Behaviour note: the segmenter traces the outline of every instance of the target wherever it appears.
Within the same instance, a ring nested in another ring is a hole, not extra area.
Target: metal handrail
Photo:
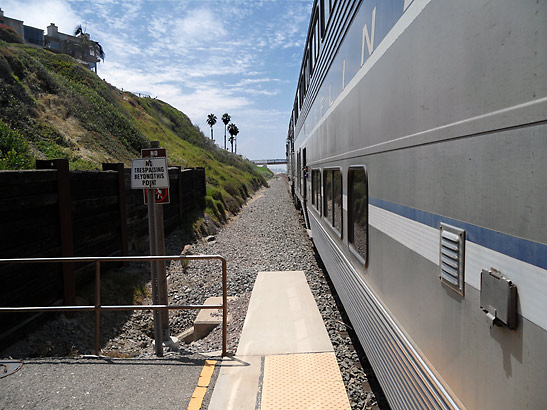
[[[41,312],[64,311],[95,311],[95,339],[94,354],[98,356],[100,352],[99,343],[100,311],[105,310],[161,310],[170,309],[175,310],[222,309],[223,314],[222,341],[222,356],[227,356],[227,266],[226,259],[219,255],[198,255],[184,256],[179,255],[175,256],[136,256],[114,257],[71,257],[49,258],[30,258],[0,259],[0,264],[4,264],[15,263],[19,264],[26,263],[54,263],[95,262],[95,305],[79,306],[58,306],[36,307],[0,307],[0,312]],[[222,273],[223,301],[222,305],[100,305],[100,266],[101,262],[108,262],[155,261],[157,260],[163,261],[174,260],[220,260],[222,263]]]

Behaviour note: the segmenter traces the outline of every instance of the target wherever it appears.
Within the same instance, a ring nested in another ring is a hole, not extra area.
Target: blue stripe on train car
[[[372,205],[434,228],[438,229],[441,222],[446,223],[465,230],[467,240],[506,255],[547,270],[547,245],[513,236],[444,216],[398,204],[377,198],[370,197],[368,202]]]

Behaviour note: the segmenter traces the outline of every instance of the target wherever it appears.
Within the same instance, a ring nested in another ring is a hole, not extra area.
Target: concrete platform
[[[303,272],[299,271],[282,272],[262,272],[258,275],[252,294],[238,349],[235,356],[226,358],[220,364],[220,371],[208,409],[213,410],[239,409],[243,410],[291,408],[296,409],[313,408],[350,409],[349,403],[331,343],[320,314]]]

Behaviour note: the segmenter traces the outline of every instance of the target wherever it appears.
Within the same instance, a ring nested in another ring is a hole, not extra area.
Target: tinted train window
[[[365,169],[361,167],[357,168],[350,168],[348,175],[348,192],[349,198],[348,221],[348,240],[354,250],[363,258],[366,264],[367,259],[368,225],[368,184]]]
[[[342,175],[340,170],[324,170],[324,205],[323,209],[324,215],[333,227],[342,233]]]
[[[318,52],[318,39],[317,35],[318,17],[318,9],[316,9],[315,16],[314,14],[310,39],[309,41],[310,47],[309,52],[310,50],[310,75],[313,75],[314,70],[316,65]]]
[[[312,170],[312,204],[316,210],[320,210],[321,187],[320,178],[320,171],[318,170]]]
[[[331,9],[330,0],[323,0],[323,34],[324,32],[325,34],[328,23]]]
[[[315,26],[315,44],[316,46],[315,50],[316,54],[316,59],[318,58],[319,52],[321,48],[320,39],[320,31],[321,33],[319,21],[318,19]]]
[[[323,175],[324,185],[324,198],[323,211],[324,215],[327,220],[331,214],[332,216],[332,171],[328,170],[325,170]]]
[[[342,232],[342,173],[338,170],[333,170],[333,193],[334,211],[333,226],[340,232]]]

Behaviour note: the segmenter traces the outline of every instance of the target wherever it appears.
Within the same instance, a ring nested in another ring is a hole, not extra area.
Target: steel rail
[[[227,264],[226,259],[219,255],[195,255],[185,256],[177,255],[175,256],[137,256],[115,257],[70,257],[48,258],[26,258],[0,259],[0,264],[48,263],[69,263],[80,262],[95,263],[95,305],[71,306],[20,307],[0,307],[0,312],[56,312],[95,311],[95,339],[94,354],[99,357],[100,311],[139,310],[187,310],[210,309],[222,309],[223,314],[222,327],[222,356],[227,356]],[[145,261],[151,262],[159,260],[220,260],[222,265],[223,304],[217,305],[101,305],[100,300],[101,285],[100,280],[101,272],[100,268],[101,262],[132,262]]]

